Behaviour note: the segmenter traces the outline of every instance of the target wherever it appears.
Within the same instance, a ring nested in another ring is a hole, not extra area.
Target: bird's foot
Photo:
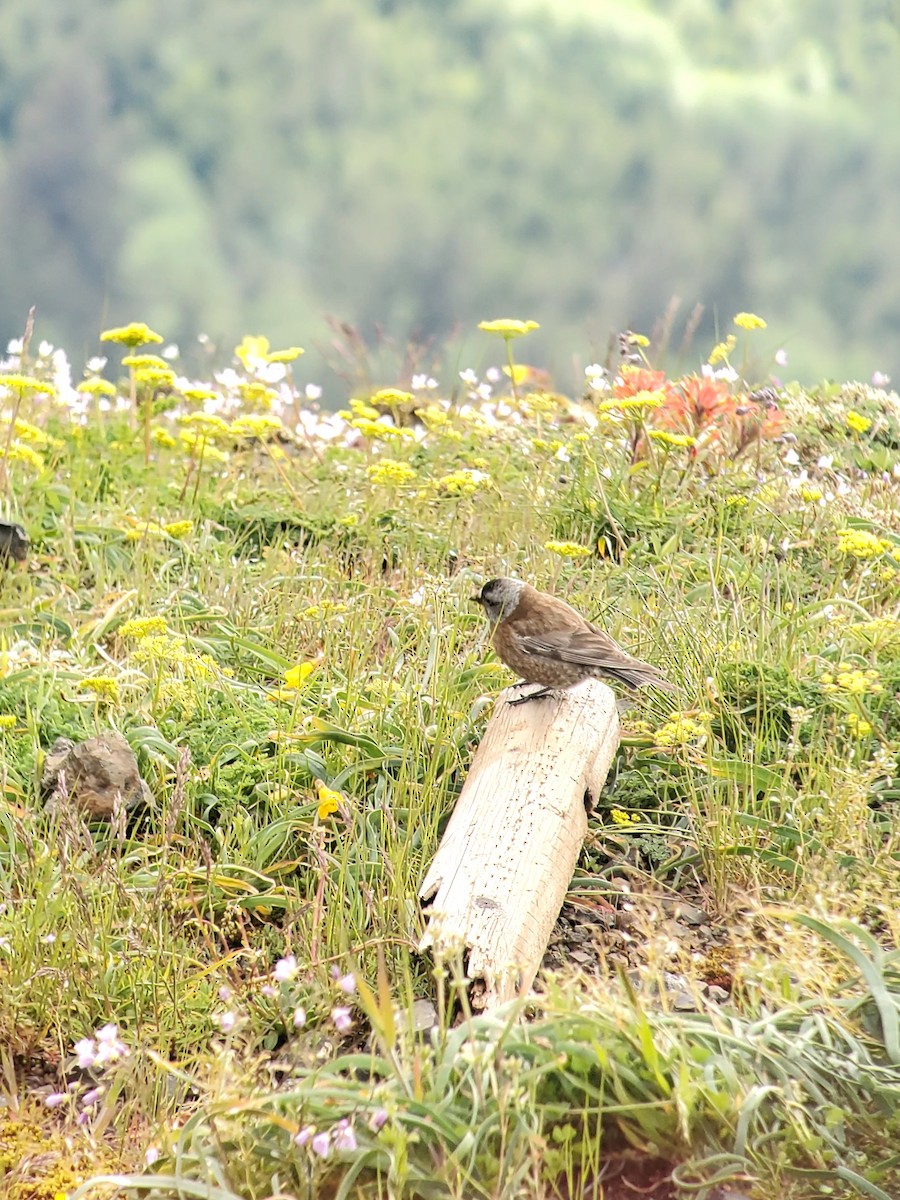
[[[537,690],[508,701],[508,704],[512,706],[518,706],[533,700],[545,698],[549,696],[555,696],[556,692],[550,688],[541,686]],[[521,681],[516,687],[524,686],[527,681]]]

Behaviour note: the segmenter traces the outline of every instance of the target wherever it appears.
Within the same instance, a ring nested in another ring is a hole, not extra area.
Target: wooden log
[[[615,695],[607,685],[591,680],[567,692],[517,706],[507,703],[523,693],[511,688],[501,693],[439,847],[420,890],[420,899],[429,906],[427,928],[419,946],[444,963],[462,953],[473,1006],[485,1009],[528,991],[534,979],[568,888],[587,830],[587,816],[605,780],[620,737]]]

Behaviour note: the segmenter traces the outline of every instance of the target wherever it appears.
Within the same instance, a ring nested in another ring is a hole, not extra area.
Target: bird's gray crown
[[[489,620],[493,623],[509,616],[517,607],[521,593],[525,585],[522,581],[506,577],[500,577],[489,581],[483,586],[480,596],[475,599],[482,605]]]

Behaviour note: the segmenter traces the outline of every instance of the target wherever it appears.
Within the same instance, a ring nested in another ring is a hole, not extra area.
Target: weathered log
[[[419,892],[428,907],[428,926],[419,947],[445,963],[462,953],[473,1004],[484,1009],[526,992],[532,984],[569,885],[587,829],[587,815],[604,782],[620,737],[615,695],[605,684],[591,680],[568,692],[516,706],[507,702],[522,694],[512,687],[501,693],[439,847]]]

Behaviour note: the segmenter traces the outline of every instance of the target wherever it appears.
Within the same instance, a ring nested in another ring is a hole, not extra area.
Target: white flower
[[[880,371],[877,370],[872,373],[871,382],[873,386],[881,388],[886,387],[890,382],[890,376]]]
[[[272,977],[278,982],[287,982],[293,980],[298,975],[298,965],[295,955],[288,955],[278,960],[272,973]]]
[[[468,368],[458,373],[462,382],[468,386],[474,388],[478,382],[478,377],[472,368]],[[12,343],[10,343],[10,349],[12,352]]]
[[[305,386],[304,393],[308,401],[314,402],[320,399],[323,393],[323,389],[318,384],[310,383]]]
[[[786,366],[788,361],[788,356],[787,352],[784,348],[780,348],[775,352],[774,359],[777,365],[782,366]]]
[[[795,449],[791,448],[784,454],[784,462],[789,465],[797,465],[800,461],[800,457]]]

